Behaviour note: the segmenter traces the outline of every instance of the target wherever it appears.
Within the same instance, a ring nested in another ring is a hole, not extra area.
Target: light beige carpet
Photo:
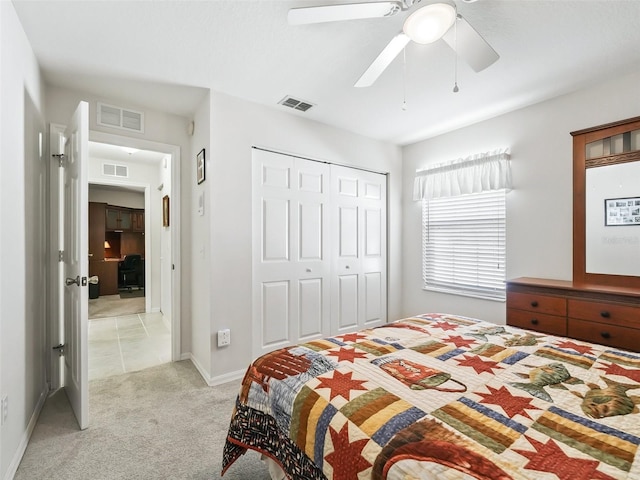
[[[232,382],[216,387],[208,387],[189,360],[162,365],[145,370],[90,382],[90,427],[80,432],[64,391],[58,391],[47,399],[14,480],[54,479],[58,480],[181,479],[220,479],[222,453],[229,421],[240,383]],[[224,480],[269,480],[268,471],[257,452],[248,451],[224,475]]]
[[[95,299],[89,299],[88,304],[89,314],[89,318],[99,318],[121,316],[132,314],[145,312],[145,298],[141,297],[120,299],[120,295],[108,295],[102,296]]]

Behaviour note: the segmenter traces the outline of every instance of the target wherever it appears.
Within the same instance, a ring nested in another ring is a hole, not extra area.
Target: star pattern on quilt
[[[504,385],[497,389],[487,385],[487,389],[491,392],[487,394],[478,392],[474,392],[483,398],[479,403],[498,405],[503,409],[509,418],[513,418],[517,414],[519,414],[530,419],[532,419],[526,411],[526,409],[531,409],[540,410],[539,408],[531,404],[532,398],[521,397],[513,395]]]
[[[348,424],[346,422],[338,433],[332,426],[329,430],[334,449],[333,452],[325,456],[325,460],[333,467],[333,480],[358,480],[358,474],[362,471],[370,467],[371,463],[362,457],[362,451],[369,441],[365,438],[351,442],[349,438]]]
[[[321,382],[315,389],[330,388],[330,400],[333,400],[337,396],[341,396],[348,401],[350,400],[350,392],[353,390],[367,390],[367,388],[362,385],[368,381],[352,379],[353,372],[348,372],[344,374],[337,370],[331,371],[332,377],[326,377],[320,376],[316,378]]]
[[[537,471],[553,473],[561,480],[613,480],[613,477],[597,470],[598,461],[570,457],[563,452],[554,440],[550,439],[544,444],[533,439],[527,436],[527,439],[535,449],[535,452],[514,449],[514,451],[526,457],[529,461],[524,468]]]
[[[468,339],[464,338],[461,336],[450,336],[446,338],[443,338],[443,341],[447,343],[452,343],[456,345],[456,347],[461,348],[467,348],[472,345],[476,343],[476,339]]]
[[[592,346],[578,344],[572,341],[562,341],[555,344],[556,347],[564,349],[571,349],[581,354],[589,354],[593,355],[594,354]]]
[[[440,322],[434,323],[429,327],[434,328],[438,328],[443,330],[444,331],[456,330],[460,327],[458,325],[454,324],[444,321],[445,322]]]
[[[476,355],[472,356],[465,355],[463,355],[464,359],[460,359],[456,358],[459,366],[472,367],[478,375],[483,372],[488,372],[495,376],[493,369],[499,369],[503,368],[499,366],[498,362],[483,359],[479,356]]]
[[[337,357],[338,362],[346,361],[354,364],[355,359],[363,359],[367,358],[367,354],[365,352],[359,351],[354,348],[347,348],[343,347],[336,351],[328,351],[327,356]]]
[[[356,342],[360,340],[368,338],[368,336],[360,333],[355,332],[353,333],[349,333],[341,335],[335,337],[333,338],[340,339],[344,342]]]
[[[608,365],[597,366],[596,368],[603,370],[606,374],[611,375],[617,375],[626,377],[640,383],[640,370],[636,369],[627,369],[615,363],[612,363]]]

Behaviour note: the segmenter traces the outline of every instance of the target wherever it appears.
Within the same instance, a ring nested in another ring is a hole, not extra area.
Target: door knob
[[[65,284],[68,286],[75,284],[78,286],[80,286],[80,276],[78,276],[74,279],[69,277],[67,278],[66,279]]]

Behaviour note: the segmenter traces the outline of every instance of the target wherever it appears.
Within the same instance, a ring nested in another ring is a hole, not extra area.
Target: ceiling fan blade
[[[390,16],[394,15],[401,10],[402,4],[398,1],[383,1],[381,2],[375,2],[348,4],[344,4],[321,6],[294,8],[290,9],[288,13],[288,21],[290,25],[296,25],[318,23],[346,20],[372,18]]]
[[[371,86],[389,65],[410,41],[409,37],[403,33],[400,33],[392,39],[354,85],[356,87],[366,87]]]
[[[461,57],[472,67],[474,71],[479,72],[491,65],[499,59],[499,55],[484,39],[462,16],[458,15],[457,22],[451,27],[443,37],[446,43]]]

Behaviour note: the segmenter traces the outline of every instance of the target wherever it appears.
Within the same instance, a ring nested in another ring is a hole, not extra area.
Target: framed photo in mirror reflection
[[[640,197],[629,197],[625,198],[604,199],[605,222],[605,226],[627,226],[640,225]]]

